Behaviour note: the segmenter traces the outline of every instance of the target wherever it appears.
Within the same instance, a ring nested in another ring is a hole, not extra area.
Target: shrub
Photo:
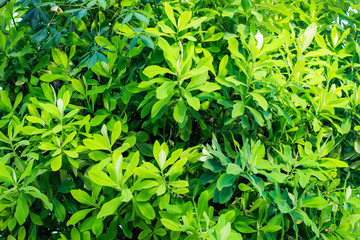
[[[349,0],[328,1],[212,0],[161,1],[137,0],[110,1],[104,0],[77,1],[0,0],[0,19],[0,204],[0,239],[291,239],[357,239],[360,235],[359,161],[360,141],[359,35],[360,6]]]

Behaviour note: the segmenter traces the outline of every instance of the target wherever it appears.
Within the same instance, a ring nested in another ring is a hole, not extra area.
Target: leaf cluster
[[[159,0],[74,0],[68,1],[0,0],[0,239],[179,239],[183,240],[200,239],[220,240],[243,239],[357,239],[360,235],[360,116],[359,33],[360,5],[354,0],[278,0],[181,0],[177,1]]]

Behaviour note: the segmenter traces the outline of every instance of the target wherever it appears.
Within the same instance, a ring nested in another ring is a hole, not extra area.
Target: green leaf
[[[80,233],[76,227],[73,227],[71,231],[71,239],[81,239],[81,237]]]
[[[235,118],[239,116],[244,114],[245,106],[244,102],[242,101],[238,101],[240,102],[236,102],[233,106],[232,114],[232,118]]]
[[[63,68],[67,70],[68,66],[68,59],[67,55],[63,52],[62,52],[56,48],[53,48],[52,51],[52,57],[56,64]]]
[[[105,0],[98,0],[98,2],[99,6],[103,8],[103,10],[106,10],[107,6],[107,4]]]
[[[145,68],[143,72],[147,77],[152,78],[157,75],[163,75],[167,73],[170,74],[174,75],[176,74],[169,70],[169,69],[154,65],[153,66],[149,66]]]
[[[81,83],[82,82],[76,79],[73,79],[71,80],[73,88],[77,91],[83,95],[85,95],[85,90],[83,84]]]
[[[42,76],[41,74],[40,80],[46,82],[52,82],[56,80],[60,80],[69,81],[72,79],[69,76],[60,74],[43,74]]]
[[[194,110],[199,111],[200,107],[200,101],[197,97],[193,97],[189,91],[185,90],[185,92],[184,96],[189,106],[191,106]]]
[[[161,170],[163,170],[165,165],[166,159],[167,157],[165,152],[162,148],[161,150],[158,157],[159,161],[159,166]]]
[[[202,67],[198,68],[192,70],[188,72],[183,75],[181,75],[180,79],[181,81],[197,76],[199,76],[205,73],[209,70],[209,68],[205,66],[200,66]]]
[[[115,213],[115,212],[122,202],[122,201],[121,197],[117,197],[104,204],[101,208],[100,212],[98,213],[97,218],[101,218],[106,217]]]
[[[246,191],[253,191],[253,189],[249,186],[243,183],[240,183],[238,187],[239,189],[240,190],[245,192]]]
[[[111,134],[111,146],[113,146],[118,138],[119,138],[122,130],[122,125],[120,121],[117,121],[114,125],[113,130]]]
[[[147,24],[149,24],[149,20],[143,15],[137,12],[134,12],[134,16],[139,20]],[[141,34],[140,37],[141,39]]]
[[[277,225],[269,225],[269,224],[259,229],[265,232],[274,232],[278,231],[282,229],[282,227]]]
[[[151,110],[151,117],[154,118],[158,115],[158,114],[163,108],[168,106],[168,103],[170,99],[170,97],[166,97],[168,98],[158,100],[152,107]]]
[[[341,125],[341,132],[342,134],[346,134],[350,132],[351,128],[351,118],[349,117],[347,117],[343,123]]]
[[[256,232],[256,230],[249,226],[244,222],[235,222],[235,224],[234,224],[236,229],[240,232],[243,233],[252,233]]]
[[[62,164],[62,154],[59,155],[54,158],[53,159],[51,162],[51,167],[52,171],[57,171],[61,168]]]
[[[144,178],[155,178],[159,177],[159,175],[143,167],[139,167],[134,170],[135,174],[137,174],[139,177]]]
[[[65,219],[66,215],[66,211],[64,206],[55,198],[54,199],[53,197],[52,202],[54,206],[54,212],[56,217],[58,221],[63,222]]]
[[[179,223],[178,223],[166,218],[161,218],[160,220],[163,225],[168,229],[172,231],[179,231],[177,232],[181,231],[181,229],[179,225]]]
[[[92,200],[88,193],[87,193],[84,191],[80,189],[75,189],[77,190],[72,190],[70,191],[72,195],[78,202],[88,205],[92,206],[93,205]]]
[[[174,87],[176,86],[176,82],[165,81],[161,86],[156,89],[156,98],[159,99],[164,99],[168,97],[171,93],[172,92],[174,91]]]
[[[198,200],[198,216],[203,216],[204,211],[206,211],[208,207],[208,203],[209,197],[208,191],[203,191],[200,195],[199,199]]]
[[[238,48],[239,44],[237,40],[234,38],[230,38],[228,41],[228,48],[232,55],[238,58],[239,58],[245,62],[245,60],[244,56],[240,53]]]
[[[182,98],[180,98],[174,108],[174,111],[173,116],[176,122],[181,123],[185,120],[186,112],[186,106]]]
[[[107,142],[106,140],[101,138],[101,140],[85,139],[83,142],[86,147],[91,150],[110,150],[109,145],[108,147]],[[104,140],[106,141],[103,141]]]
[[[328,200],[327,202],[324,198],[318,197],[314,197],[303,201],[303,206],[305,207],[312,208],[316,208],[323,209],[327,207],[328,205]]]
[[[4,52],[5,52],[6,46],[6,38],[4,34],[3,35],[2,31],[0,31],[0,49]],[[5,3],[8,1],[4,1]]]
[[[260,113],[256,110],[255,109],[248,106],[246,106],[254,116],[256,121],[260,126],[264,126],[264,120]]]
[[[189,11],[185,11],[183,12],[182,12],[179,18],[178,23],[178,30],[179,32],[182,31],[189,22],[191,18],[191,12]]]
[[[92,230],[93,232],[96,236],[97,238],[103,231],[104,226],[103,224],[103,220],[98,218],[99,219],[95,219],[93,224],[92,225]]]
[[[220,234],[220,239],[228,239],[229,236],[231,231],[231,224],[230,222],[226,222],[228,223],[221,229]]]
[[[312,42],[317,32],[317,24],[314,22],[307,27],[303,35],[302,36],[300,46],[301,51],[304,52]]]
[[[81,220],[85,218],[87,214],[93,210],[95,209],[93,208],[88,209],[80,210],[73,214],[67,222],[66,224],[69,225],[74,225]]]
[[[237,175],[227,174],[222,174],[218,180],[217,183],[217,187],[219,190],[220,192],[224,187],[228,187],[233,185],[235,180],[238,176]]]
[[[25,170],[20,177],[18,181],[19,182],[21,182],[24,178],[29,176],[30,175],[33,168],[34,159],[33,159],[29,161]]]
[[[198,87],[195,89],[198,89],[204,92],[213,92],[221,89],[221,88],[218,84],[210,82],[209,82],[205,83],[205,84]]]
[[[320,50],[312,51],[308,52],[304,57],[314,57],[325,56],[330,55],[334,55],[336,54],[331,51],[327,49],[318,49]]]
[[[149,202],[137,202],[137,205],[142,215],[144,215],[145,218],[146,216],[146,218],[151,220],[155,218],[155,212],[153,208],[150,204]]]
[[[354,144],[354,148],[357,153],[360,153],[360,140],[358,137],[356,140],[355,138]]]
[[[165,12],[168,17],[175,27],[177,27],[176,20],[175,21],[174,13],[172,8],[168,2],[164,2],[163,4],[165,8]]]
[[[3,141],[5,143],[9,143],[9,139],[0,131],[0,141]]]
[[[25,222],[29,214],[29,206],[28,206],[26,198],[24,194],[20,194],[17,200],[15,214],[17,220],[19,224],[19,225],[23,225]]]
[[[108,175],[103,172],[99,170],[93,170],[93,169],[89,171],[89,175],[92,180],[95,183],[101,186],[103,186],[116,187],[117,185]]]
[[[229,163],[226,170],[226,173],[232,175],[239,175],[242,171],[242,170],[239,165],[233,163]]]
[[[360,199],[355,197],[350,197],[347,202],[355,206],[356,208],[360,208]]]
[[[250,93],[250,94],[253,98],[256,102],[257,101],[260,106],[261,106],[266,112],[268,108],[268,104],[265,98],[259,94],[255,93]]]
[[[152,39],[144,35],[140,35],[140,38],[143,44],[148,47],[152,49],[156,48],[155,47],[155,46],[154,42],[151,40]],[[136,17],[136,12],[135,15]]]
[[[166,40],[160,37],[158,40],[158,44],[161,49],[162,49],[165,59],[174,67],[176,67],[177,60],[179,55],[177,51],[171,46],[169,44]],[[168,3],[164,3],[164,5],[166,4]]]

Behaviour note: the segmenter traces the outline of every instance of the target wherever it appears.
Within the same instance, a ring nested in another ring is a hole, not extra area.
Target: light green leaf
[[[114,125],[113,130],[111,134],[111,146],[113,146],[116,141],[120,136],[122,129],[122,125],[120,121],[117,121]]]
[[[153,208],[149,202],[137,202],[137,205],[142,215],[144,215],[146,218],[151,220],[155,218],[155,212]]]
[[[160,220],[163,225],[168,229],[172,231],[181,231],[180,224],[169,219],[165,218],[161,218]]]
[[[234,225],[237,230],[242,233],[253,233],[257,231],[252,228],[253,227],[248,226],[245,222],[235,222],[235,224]]]
[[[167,157],[165,152],[162,148],[159,154],[159,166],[161,170],[163,170],[165,165],[166,160],[166,156]]]
[[[330,55],[336,55],[333,52],[327,49],[318,49],[320,50],[312,51],[308,52],[304,57],[316,57]]]
[[[233,163],[229,163],[227,167],[226,172],[228,174],[235,175],[239,175],[242,171],[242,170],[239,165]]]
[[[175,21],[174,13],[172,8],[168,2],[164,2],[163,4],[165,8],[165,12],[168,17],[175,27],[177,27],[176,20]]]
[[[100,212],[98,213],[97,218],[99,218],[106,217],[115,213],[115,212],[122,202],[121,197],[117,197],[104,204],[101,208]]]
[[[260,126],[264,126],[264,120],[261,114],[256,110],[255,109],[248,106],[245,107],[248,108],[254,116],[256,121]]]
[[[99,135],[96,139],[85,139],[83,142],[86,147],[91,150],[110,150],[109,146],[107,145],[107,141],[104,136]],[[96,133],[94,136],[95,137]]]
[[[151,66],[149,66],[145,68],[143,72],[147,77],[152,78],[157,75],[163,75],[167,73],[169,74],[176,75],[172,71],[166,68],[165,68],[155,65]]]
[[[63,52],[62,52],[56,48],[53,48],[52,51],[52,57],[56,64],[62,67],[67,70],[68,66],[68,59],[67,55]]]
[[[116,187],[117,185],[108,175],[103,172],[99,170],[93,170],[93,169],[89,171],[89,175],[92,180],[95,183],[101,186],[103,186]]]
[[[274,232],[278,231],[282,229],[282,227],[277,225],[267,225],[263,227],[259,230],[261,230],[265,232]]]
[[[179,32],[183,30],[184,30],[185,27],[189,22],[191,18],[191,12],[189,11],[186,11],[182,12],[178,20],[178,30]]]
[[[182,98],[180,98],[175,106],[173,116],[176,122],[181,123],[184,121],[186,114],[186,106]]]
[[[99,7],[100,6],[104,9],[102,10],[106,10],[107,5],[105,0],[98,0]]]
[[[176,86],[176,82],[174,81],[165,81],[161,86],[156,89],[156,98],[159,99],[164,99],[168,97],[171,93],[172,92],[174,91],[174,87]]]
[[[250,93],[250,94],[253,98],[256,102],[257,101],[260,106],[266,111],[268,108],[268,104],[265,98],[259,94],[255,93]]]
[[[232,114],[232,118],[235,118],[239,116],[244,114],[245,106],[244,102],[242,101],[240,101],[236,103],[233,106]]]
[[[317,24],[314,22],[307,27],[303,35],[302,36],[300,46],[301,51],[304,52],[306,50],[313,40],[317,32]]]
[[[79,202],[87,205],[93,205],[92,200],[88,193],[87,193],[84,191],[80,189],[75,189],[77,190],[72,190],[70,191],[72,196]]]
[[[62,164],[62,154],[60,154],[54,158],[51,162],[51,167],[52,171],[57,171],[61,168]]]
[[[205,84],[198,87],[195,89],[198,89],[204,92],[213,92],[221,89],[221,88],[218,84],[211,82],[206,82]]]
[[[328,205],[328,201],[321,197],[315,197],[308,199],[303,202],[303,206],[305,207],[312,208],[316,208],[323,209],[327,207]]]
[[[161,49],[162,49],[165,59],[174,67],[176,67],[177,59],[179,55],[179,53],[171,46],[169,44],[166,40],[160,37],[158,40],[158,44]],[[166,4],[168,3],[164,3],[164,5]]]
[[[66,224],[69,225],[74,225],[81,220],[85,218],[87,214],[93,210],[95,209],[93,208],[88,209],[80,210],[73,214],[67,222]]]
[[[209,69],[209,68],[205,66],[200,66],[202,67],[193,69],[180,77],[181,81],[197,76],[198,76],[208,71]]]
[[[26,198],[24,194],[20,194],[17,200],[15,214],[17,220],[20,225],[24,224],[29,214],[29,206],[28,206]]]
[[[200,102],[198,98],[197,97],[193,97],[189,91],[185,90],[185,94],[184,95],[187,102],[189,106],[191,106],[194,110],[199,111],[200,107]]]

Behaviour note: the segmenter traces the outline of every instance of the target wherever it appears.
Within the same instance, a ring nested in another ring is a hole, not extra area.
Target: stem
[[[15,164],[21,172],[24,172],[25,168],[25,166],[21,159],[16,152],[13,144],[11,140],[10,142],[11,148],[14,154],[15,154],[15,158],[14,160]]]
[[[100,20],[100,5],[98,8],[98,36],[100,36],[100,23],[101,25]]]
[[[14,18],[13,15],[11,16],[15,29],[17,29],[17,26]]]
[[[159,10],[157,5],[157,1],[155,0],[153,0],[155,7],[156,16],[158,21],[160,21],[160,15]]]
[[[200,233],[201,236],[203,240],[205,240],[205,237],[202,231],[200,220],[198,214],[198,210],[196,205],[194,201],[195,200],[191,200],[193,201],[193,204],[195,209],[195,213],[199,229]]]

